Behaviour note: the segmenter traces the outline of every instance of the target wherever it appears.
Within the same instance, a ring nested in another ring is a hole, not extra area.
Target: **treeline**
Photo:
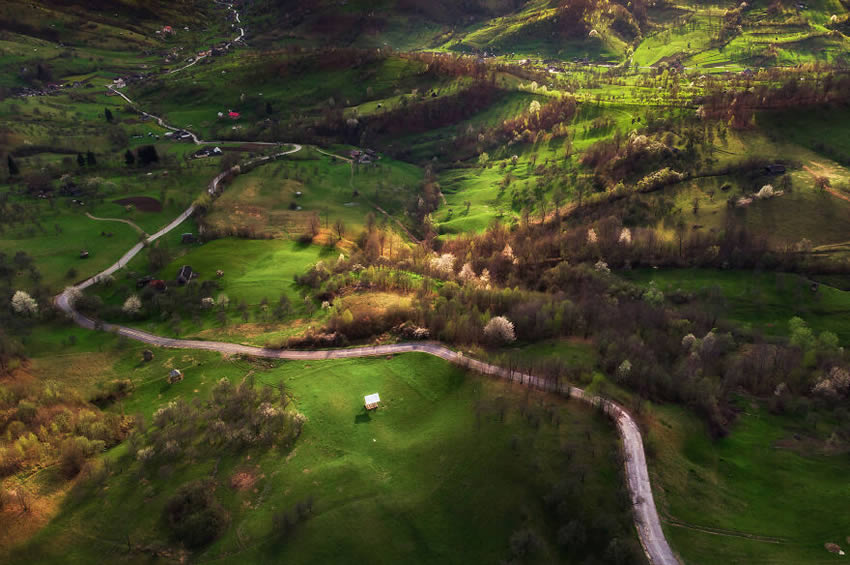
[[[0,478],[31,467],[56,463],[65,477],[72,478],[78,474],[88,459],[115,445],[125,437],[128,423],[122,415],[106,412],[102,412],[73,391],[54,381],[43,382],[32,378],[21,371],[16,378],[5,380],[0,386]],[[109,385],[115,394],[122,394],[129,390],[126,382],[116,382]]]
[[[485,329],[496,318],[505,318],[517,340],[527,343],[562,337],[592,339],[599,353],[599,366],[614,380],[650,400],[685,403],[703,417],[716,434],[723,435],[735,415],[728,402],[730,393],[741,388],[758,395],[782,398],[771,402],[776,410],[803,411],[813,419],[850,395],[850,376],[845,384],[841,376],[847,361],[834,333],[815,334],[801,321],[791,322],[791,339],[767,341],[756,332],[743,330],[725,320],[726,307],[721,291],[709,288],[695,294],[675,293],[667,296],[657,287],[642,288],[611,275],[611,268],[656,264],[775,269],[811,267],[805,258],[791,249],[777,250],[734,225],[711,237],[682,231],[680,240],[664,241],[652,230],[633,230],[610,218],[566,230],[556,222],[513,229],[494,226],[481,235],[460,237],[444,242],[438,256],[421,249],[390,262],[386,257],[372,261],[361,251],[332,265],[315,267],[296,281],[315,298],[326,302],[333,309],[328,324],[316,335],[338,344],[392,331],[404,339],[431,337],[455,344],[493,344]],[[411,306],[382,312],[335,310],[334,300],[345,293],[376,289],[415,295]],[[558,382],[582,377],[555,363],[540,375]],[[841,417],[836,429],[842,441],[850,441],[850,418]],[[308,340],[300,345],[318,346]]]
[[[850,76],[843,74],[829,73],[801,76],[796,73],[791,74],[775,81],[760,81],[754,84],[746,83],[743,90],[728,89],[718,82],[707,85],[708,93],[696,101],[701,104],[699,113],[707,119],[721,119],[727,121],[734,128],[741,129],[752,127],[754,113],[758,110],[775,110],[794,109],[819,105],[850,102]]]

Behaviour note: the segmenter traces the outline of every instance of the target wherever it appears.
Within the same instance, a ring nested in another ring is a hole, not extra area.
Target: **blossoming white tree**
[[[25,316],[35,316],[38,312],[38,304],[27,292],[20,290],[15,292],[12,298],[11,304],[14,311],[18,314]]]
[[[497,316],[490,319],[484,328],[484,334],[487,339],[493,343],[502,344],[510,343],[516,340],[514,324],[504,316]]]
[[[456,258],[452,253],[446,253],[437,257],[433,257],[430,262],[430,268],[442,275],[448,275],[452,274]]]
[[[125,301],[122,307],[122,311],[127,314],[131,315],[135,315],[141,310],[142,304],[140,298],[135,294],[128,297]]]
[[[463,265],[460,271],[458,277],[464,282],[473,282],[477,281],[477,277],[474,270],[471,265],[472,264],[468,262]]]

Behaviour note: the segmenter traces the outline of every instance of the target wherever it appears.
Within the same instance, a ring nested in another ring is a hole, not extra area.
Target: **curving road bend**
[[[558,384],[527,373],[517,372],[471,358],[437,343],[430,342],[408,343],[326,350],[280,350],[223,342],[168,338],[124,326],[98,322],[74,310],[70,297],[70,292],[66,291],[56,297],[55,303],[81,327],[92,329],[97,328],[144,343],[160,347],[214,351],[232,355],[239,354],[263,358],[293,360],[319,360],[369,357],[416,352],[426,353],[471,370],[542,390],[566,395],[603,409],[616,424],[623,443],[626,476],[633,507],[636,529],[649,562],[654,565],[678,565],[679,562],[665,538],[654,502],[640,431],[635,421],[623,407],[607,399],[586,394],[583,390],[563,383]]]
[[[517,372],[472,358],[435,342],[406,343],[327,350],[283,350],[263,348],[225,342],[177,339],[160,336],[125,326],[97,322],[74,309],[73,298],[75,293],[85,289],[122,268],[148,244],[173,230],[194,212],[193,204],[165,227],[132,247],[117,262],[98,274],[64,291],[54,298],[54,304],[82,328],[101,329],[140,342],[159,347],[204,350],[266,358],[292,360],[318,360],[368,357],[417,352],[430,354],[471,370],[531,387],[568,396],[601,408],[615,422],[623,444],[626,477],[633,507],[636,530],[648,561],[653,565],[680,565],[679,561],[665,538],[653,497],[640,428],[625,408],[608,399],[587,394],[581,389],[562,383],[555,383],[527,373]],[[255,165],[302,150],[300,145],[292,144],[292,149],[252,160],[243,165]],[[231,174],[238,173],[239,167],[218,174],[208,185],[207,192],[212,195],[217,194],[221,181]],[[173,131],[180,129],[169,125],[161,118],[145,112],[140,112]],[[130,104],[136,104],[128,97],[107,84],[107,87]],[[202,141],[193,133],[189,132],[195,144],[218,143]],[[234,12],[236,22],[240,23],[239,14],[228,3],[228,8]],[[239,27],[240,34],[234,41],[244,39],[244,29]],[[256,144],[269,145],[281,145],[276,143],[261,142]]]

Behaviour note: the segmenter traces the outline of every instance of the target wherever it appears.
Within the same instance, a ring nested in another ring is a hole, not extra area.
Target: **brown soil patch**
[[[137,209],[144,212],[158,212],[162,211],[162,203],[157,199],[150,197],[141,196],[139,197],[129,197],[114,201],[115,203],[123,206],[132,205]]]
[[[243,470],[235,473],[231,478],[230,484],[232,488],[242,491],[251,489],[257,480],[257,476],[251,471]]]

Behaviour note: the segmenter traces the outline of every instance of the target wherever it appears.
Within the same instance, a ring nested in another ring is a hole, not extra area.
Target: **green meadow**
[[[604,417],[583,406],[464,373],[442,361],[419,354],[368,360],[271,363],[224,359],[215,354],[162,350],[150,365],[137,362],[139,347],[125,352],[111,369],[134,382],[136,392],[112,409],[149,416],[159,406],[179,397],[204,399],[213,384],[223,377],[237,383],[250,376],[260,385],[283,386],[292,399],[291,407],[306,416],[303,432],[291,449],[249,450],[170,464],[156,472],[155,482],[118,448],[107,454],[112,472],[100,481],[84,482],[66,499],[54,520],[24,547],[13,553],[8,563],[83,563],[106,558],[141,564],[150,558],[140,552],[127,553],[127,537],[138,548],[169,537],[161,516],[165,502],[180,484],[205,476],[216,482],[215,496],[228,511],[229,525],[221,539],[192,557],[193,562],[237,558],[243,563],[318,562],[357,563],[367,559],[381,563],[491,563],[511,556],[511,538],[518,530],[532,530],[540,540],[529,560],[537,564],[580,557],[577,549],[563,553],[554,542],[553,526],[543,507],[543,496],[568,473],[584,476],[582,488],[572,499],[569,514],[586,523],[590,533],[603,515],[628,538],[635,535],[623,499],[617,495],[621,474],[614,431]],[[272,527],[272,515],[308,497],[315,501],[312,516],[286,537]],[[379,410],[366,413],[362,396],[375,392],[382,396]],[[169,386],[163,379],[171,367],[183,369],[185,381]],[[234,488],[233,477],[239,474],[251,479],[250,488]],[[49,470],[33,483],[49,489]],[[582,457],[574,461],[564,453],[582,451]],[[85,353],[65,364],[86,363]]]

